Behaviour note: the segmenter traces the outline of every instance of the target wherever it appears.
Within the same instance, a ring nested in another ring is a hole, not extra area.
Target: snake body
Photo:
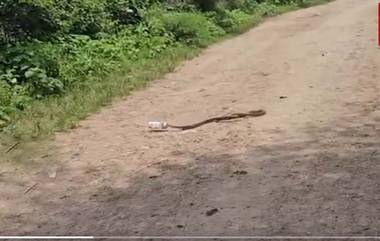
[[[184,130],[187,130],[196,128],[201,126],[207,124],[214,122],[226,121],[234,119],[249,117],[257,117],[265,115],[267,113],[263,110],[255,110],[244,113],[236,113],[228,115],[217,117],[211,118],[194,124],[188,125],[174,125],[168,124],[168,127],[173,128]]]

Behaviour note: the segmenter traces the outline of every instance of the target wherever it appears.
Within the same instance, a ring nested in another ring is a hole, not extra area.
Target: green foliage
[[[205,16],[198,13],[176,13],[178,12],[165,15],[163,18],[165,29],[174,36],[175,40],[182,42],[186,44],[203,47],[215,40],[215,38],[224,34],[223,30],[219,27],[214,24],[210,21]]]
[[[79,34],[83,34],[93,36],[98,33],[104,31],[109,31],[113,28],[114,24],[111,17],[111,13],[106,11],[107,4],[106,6],[107,1],[99,0],[72,0],[68,1],[54,0],[54,4],[52,4],[51,10],[54,17],[59,26],[62,33]]]
[[[212,16],[215,22],[220,26],[227,32],[232,32],[236,31],[243,26],[243,27],[248,24],[251,20],[251,16],[248,14],[240,10],[236,9],[237,10],[223,10],[219,11],[215,14]]]
[[[133,1],[129,0],[108,0],[110,1],[106,1],[106,6],[105,10],[111,14],[111,18],[119,24],[124,24],[122,25],[131,24],[135,24],[141,21],[142,19],[139,10],[140,9],[146,8],[146,5],[142,3],[139,4]]]
[[[224,3],[225,8],[231,10],[238,9],[243,10],[245,6],[246,0],[225,0]]]
[[[263,16],[271,16],[275,15],[276,11],[276,5],[266,2],[263,3],[258,5],[256,9],[255,8],[255,12]]]
[[[45,38],[58,31],[57,26],[49,10],[33,2],[14,0],[4,0],[0,2],[0,26],[1,32],[0,39],[0,45],[3,44],[29,38]]]
[[[3,80],[0,80],[0,117],[1,123],[5,123],[10,122],[11,120],[10,115],[14,113],[25,109],[28,104],[30,104],[31,99],[28,94],[27,90],[21,86],[17,86],[13,87],[9,84]]]
[[[203,11],[215,11],[217,9],[218,5],[221,1],[222,0],[193,0],[194,4],[200,9]]]
[[[61,81],[56,78],[59,75],[58,70],[58,66],[56,62],[48,56],[44,55],[40,52],[32,50],[25,46],[14,46],[16,47],[6,49],[0,57],[0,81],[4,82],[11,86],[15,89],[22,88],[26,90],[29,96],[37,98],[41,98],[48,95],[62,93],[63,89],[63,85]]]

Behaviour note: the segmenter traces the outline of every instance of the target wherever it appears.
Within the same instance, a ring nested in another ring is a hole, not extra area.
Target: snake
[[[261,110],[254,110],[244,113],[237,113],[226,115],[223,116],[210,118],[200,122],[189,125],[175,125],[167,124],[167,127],[183,130],[187,130],[196,128],[201,126],[207,124],[215,122],[225,121],[242,118],[251,117],[257,117],[262,116],[266,114],[266,111],[259,109]]]

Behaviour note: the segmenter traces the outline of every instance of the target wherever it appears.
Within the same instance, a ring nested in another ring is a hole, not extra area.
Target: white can
[[[156,121],[151,121],[153,122],[148,122],[148,125],[150,129],[155,130],[160,130],[167,129],[168,127],[168,123],[164,122]]]

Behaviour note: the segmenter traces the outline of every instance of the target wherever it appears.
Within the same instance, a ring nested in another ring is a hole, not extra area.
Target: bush
[[[276,5],[275,5],[272,3],[265,2],[260,4],[259,4],[255,10],[255,13],[262,16],[271,16],[275,15],[276,11]]]
[[[19,110],[24,110],[30,102],[31,100],[25,88],[21,86],[17,86],[13,87],[6,82],[2,80],[0,80],[0,126],[1,128],[3,122],[9,122],[10,120],[10,115],[15,112]]]
[[[8,120],[7,109],[10,108],[11,104],[11,92],[12,94],[11,86],[7,83],[5,81],[1,81],[0,79],[0,120]]]
[[[238,9],[243,10],[250,5],[256,4],[258,3],[254,0],[193,0],[194,4],[201,10],[204,11],[216,11],[222,9],[226,9],[231,10]]]
[[[14,42],[20,40],[24,40],[28,38],[33,38],[44,39],[55,33],[58,29],[57,23],[54,20],[49,10],[32,2],[23,2],[16,0],[4,0],[0,2],[0,28],[2,33],[0,37],[0,44],[4,44]]]
[[[245,12],[250,14],[254,13],[255,9],[258,7],[259,3],[255,0],[245,0],[242,7],[241,6],[241,10]]]
[[[200,10],[205,11],[215,11],[217,9],[218,5],[219,4],[220,4],[222,0],[193,0],[193,2]]]
[[[233,11],[227,10],[221,10],[223,11],[218,11],[213,17],[215,23],[222,27],[226,32],[231,32],[236,31],[243,27],[244,27],[250,23],[251,17],[251,16],[244,12],[240,10],[231,10]]]
[[[29,95],[39,98],[49,95],[62,93],[63,89],[63,85],[61,81],[57,79],[59,72],[58,64],[52,57],[41,52],[35,48],[36,44],[32,44],[23,46],[22,45],[7,49],[0,56],[0,81],[5,82],[11,86],[17,87],[16,86],[25,88],[29,93]]]
[[[176,41],[182,42],[186,44],[203,47],[215,40],[215,38],[224,34],[224,32],[221,28],[216,25],[205,16],[198,13],[171,13],[164,16],[163,18],[165,29],[173,35]]]
[[[138,9],[135,5],[130,3],[130,1],[126,0],[108,0],[110,1],[106,1],[106,11],[110,13],[113,20],[117,22],[119,24],[126,25],[131,24],[135,24],[141,21],[142,19]]]
[[[59,24],[61,33],[64,34],[70,33],[73,34],[84,34],[92,36],[95,36],[96,33],[103,31],[109,31],[113,28],[114,24],[111,18],[111,13],[105,11],[106,7],[106,1],[98,0],[73,0],[67,1],[57,0],[53,0],[55,4],[52,4],[50,8],[53,15],[57,23]]]
[[[244,9],[246,0],[225,0],[225,5],[227,9],[231,10],[238,9],[242,9],[240,10]]]

